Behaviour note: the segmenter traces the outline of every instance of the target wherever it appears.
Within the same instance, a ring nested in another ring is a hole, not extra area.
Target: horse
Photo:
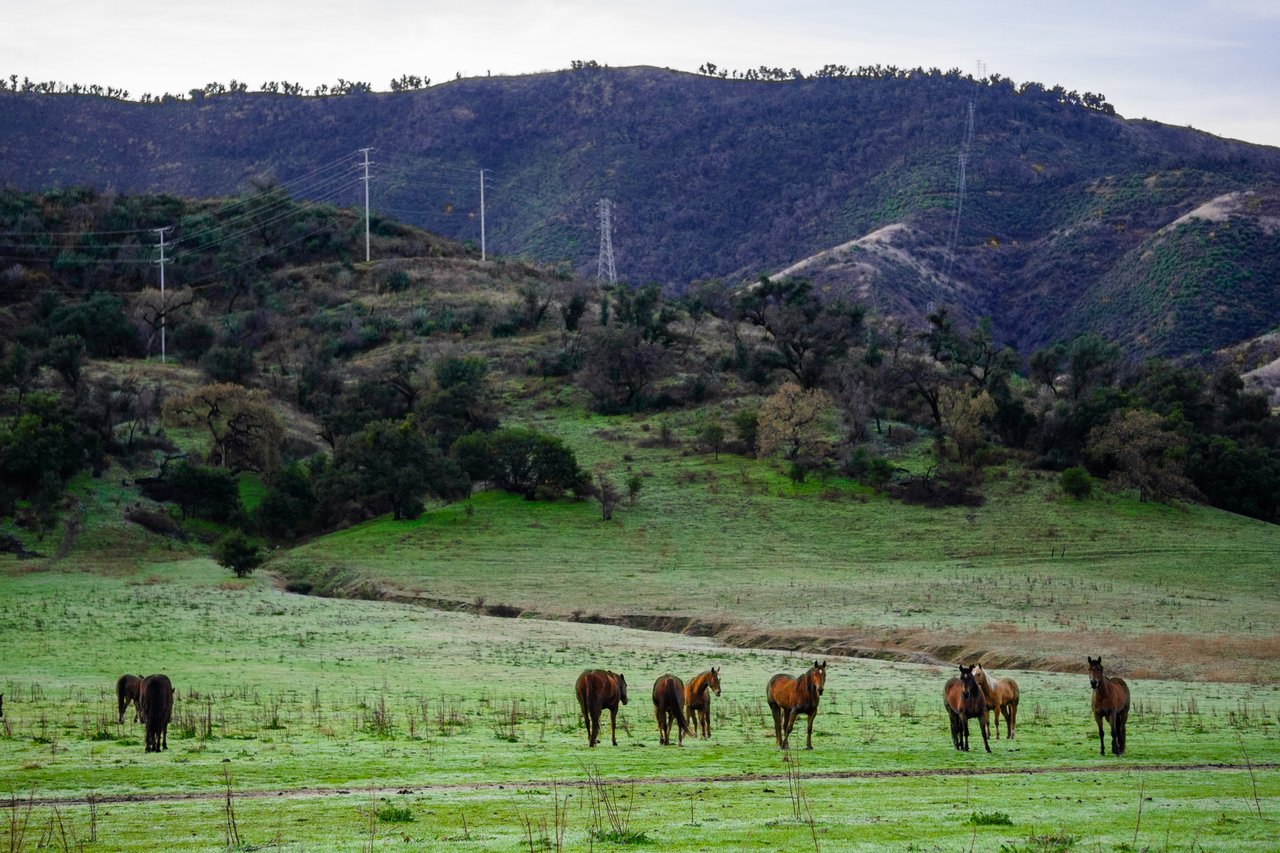
[[[951,677],[944,686],[944,704],[948,713],[953,744],[957,750],[969,751],[969,719],[976,717],[980,723],[980,729],[986,751],[990,753],[987,711],[987,704],[983,694],[974,676],[974,667],[959,665],[960,677]]]
[[[654,682],[652,697],[661,745],[669,745],[672,722],[676,723],[678,731],[678,745],[683,746],[683,737],[689,733],[689,726],[683,708],[685,685],[679,678],[671,674],[664,674]]]
[[[167,729],[172,713],[174,689],[169,678],[162,674],[152,674],[143,679],[140,685],[138,703],[141,718],[145,723],[145,752],[159,752],[163,749],[167,749]]]
[[[586,670],[578,678],[576,684],[576,692],[581,711],[588,730],[589,747],[594,747],[599,741],[601,711],[607,708],[611,716],[611,732],[612,744],[617,747],[616,732],[616,718],[619,702],[624,706],[628,703],[627,688],[624,675],[604,670]]]
[[[1090,684],[1093,691],[1092,702],[1092,709],[1098,728],[1100,744],[1100,754],[1105,756],[1106,752],[1103,725],[1104,717],[1108,720],[1111,732],[1112,755],[1119,756],[1125,752],[1126,744],[1126,727],[1130,704],[1130,691],[1125,681],[1117,677],[1109,677],[1104,675],[1101,657],[1097,658],[1087,657],[1090,671]]]
[[[131,702],[134,706],[135,713],[134,722],[141,722],[140,713],[139,692],[143,677],[126,674],[119,677],[116,685],[116,689],[119,717],[118,722],[123,725],[126,709]]]
[[[695,735],[708,739],[711,733],[710,692],[714,692],[718,698],[721,694],[718,666],[696,676],[685,688],[685,711]]]
[[[776,743],[782,749],[789,749],[789,737],[797,717],[801,714],[807,715],[806,750],[812,750],[812,739],[813,723],[824,688],[826,673],[826,662],[815,661],[813,666],[798,678],[782,673],[774,675],[767,684],[766,697],[773,717]]]
[[[989,710],[993,712],[995,735],[1000,739],[1000,721],[1003,714],[1006,725],[1008,739],[1014,739],[1015,735],[1017,709],[1019,701],[1019,687],[1013,678],[996,679],[979,664],[974,666],[974,677],[988,704]]]

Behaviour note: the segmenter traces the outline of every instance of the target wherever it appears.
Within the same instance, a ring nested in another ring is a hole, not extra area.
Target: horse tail
[[[687,736],[692,733],[688,723],[684,708],[685,691],[680,689],[674,680],[667,685],[667,703],[682,735]]]
[[[126,682],[128,675],[123,675],[117,680],[116,689],[119,718],[122,720],[125,712],[126,698],[125,694]]]

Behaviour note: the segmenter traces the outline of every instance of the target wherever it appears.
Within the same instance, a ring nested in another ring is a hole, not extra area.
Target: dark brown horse
[[[133,703],[135,711],[134,722],[141,721],[140,714],[139,693],[143,678],[135,675],[126,674],[117,679],[116,690],[119,716],[118,723],[123,724],[126,710],[129,704]]]
[[[604,670],[586,670],[577,678],[576,691],[578,700],[588,732],[589,747],[593,747],[599,742],[600,726],[600,717],[603,709],[608,709],[611,716],[611,734],[612,744],[616,747],[616,714],[620,703],[625,706],[628,702],[626,682],[623,675]]]
[[[652,697],[661,745],[670,745],[670,732],[673,722],[678,726],[678,745],[682,745],[684,736],[689,734],[689,726],[683,710],[685,687],[680,678],[670,674],[664,674],[654,682]]]
[[[976,717],[980,722],[980,729],[986,751],[990,752],[986,700],[974,676],[974,667],[959,665],[960,677],[951,677],[944,686],[944,703],[949,716],[951,732],[954,747],[958,750],[969,751],[969,719]]]
[[[1130,704],[1130,691],[1125,681],[1117,677],[1109,677],[1104,674],[1101,657],[1096,659],[1087,657],[1090,670],[1090,683],[1093,691],[1092,708],[1098,728],[1100,743],[1100,754],[1105,756],[1106,752],[1102,720],[1107,719],[1111,730],[1111,744],[1113,756],[1121,756],[1126,750],[1126,727]]]
[[[974,677],[986,700],[993,717],[996,737],[1000,739],[1000,724],[1002,714],[1006,724],[1006,732],[1009,740],[1015,737],[1017,711],[1020,697],[1020,692],[1016,681],[1011,678],[997,679],[979,664],[974,666]]]
[[[141,718],[145,723],[146,753],[157,752],[167,748],[167,728],[172,716],[173,698],[174,691],[170,679],[164,674],[153,674],[143,679],[140,685],[138,703]]]
[[[721,694],[718,666],[698,675],[687,685],[685,693],[685,710],[694,734],[708,739],[711,733],[710,694],[712,691],[718,698]]]
[[[780,673],[773,676],[767,684],[766,696],[774,721],[776,744],[783,749],[789,749],[789,737],[797,717],[802,714],[807,715],[806,749],[812,750],[813,723],[825,685],[826,663],[815,661],[814,665],[799,678]]]

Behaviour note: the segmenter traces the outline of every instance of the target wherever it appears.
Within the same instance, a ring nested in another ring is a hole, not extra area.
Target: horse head
[[[721,687],[719,679],[719,667],[712,667],[709,672],[708,684],[718,698],[721,694]]]
[[[615,677],[617,678],[620,702],[624,705],[628,704],[628,700],[627,687],[624,675],[620,673]]]
[[[1087,656],[1090,672],[1090,685],[1093,690],[1097,690],[1103,682],[1104,678],[1102,660],[1100,656],[1096,659]]]
[[[810,671],[812,674],[812,681],[819,696],[823,694],[824,690],[826,673],[826,662],[815,661],[813,667]]]
[[[980,692],[974,674],[975,666],[969,666],[959,665],[960,675],[962,686],[962,697],[967,700],[973,695]]]

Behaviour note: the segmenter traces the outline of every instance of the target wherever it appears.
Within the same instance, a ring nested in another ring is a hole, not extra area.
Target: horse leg
[[[1095,712],[1095,716],[1099,733],[1100,747],[1100,755],[1106,756],[1105,739],[1103,728],[1103,718],[1104,714],[1101,712]]]
[[[969,751],[969,718],[967,714],[961,713],[960,715],[962,751]]]
[[[616,707],[610,707],[611,733],[612,746],[617,746],[616,733]]]
[[[704,737],[709,739],[711,735],[710,699],[708,694],[708,698],[702,712],[703,716]]]
[[[769,704],[773,719],[775,732],[775,738],[776,744],[779,748],[783,748],[783,744],[781,724],[781,714],[779,706],[771,701]]]
[[[808,714],[806,740],[806,750],[813,750],[812,741],[812,736],[814,720],[817,711],[815,711]]]
[[[654,712],[656,718],[659,736],[659,741],[660,745],[666,745],[666,738],[664,734],[664,715],[662,709],[656,706],[655,707]]]
[[[589,709],[588,714],[587,723],[589,743],[589,747],[593,747],[597,744],[599,735],[599,725],[600,711],[595,709]]]
[[[1119,725],[1119,745],[1120,749],[1118,754],[1122,755],[1126,752],[1127,729],[1127,722],[1128,710],[1119,711],[1117,716]]]
[[[989,731],[987,714],[983,713],[979,718],[980,722],[980,729],[985,749],[989,754],[991,751],[989,744]],[[996,723],[997,736],[999,732],[999,719],[997,716]]]
[[[783,749],[789,749],[789,737],[793,729],[797,714],[795,710],[791,708],[787,708],[784,713],[785,717],[783,723],[783,736],[781,745]]]
[[[1017,708],[1017,703],[1007,703],[1004,707],[1006,727],[1007,729],[1007,737],[1010,741],[1015,738],[1015,724]],[[997,728],[1000,722],[997,719]]]

